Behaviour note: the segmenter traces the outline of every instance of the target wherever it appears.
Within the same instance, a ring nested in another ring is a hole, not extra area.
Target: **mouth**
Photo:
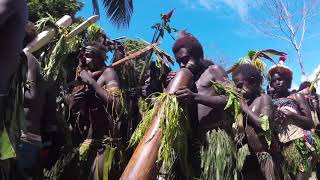
[[[194,71],[196,68],[197,67],[193,64],[188,64],[187,63],[186,68],[192,71],[193,73]]]

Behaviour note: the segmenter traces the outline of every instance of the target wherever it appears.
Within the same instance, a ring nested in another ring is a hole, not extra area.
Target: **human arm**
[[[212,86],[212,82],[217,81],[218,81],[224,84],[224,83],[228,83],[227,75],[223,69],[223,68],[217,65],[213,65],[208,68],[205,71],[201,76],[197,82],[198,90],[204,92],[209,90],[211,92],[210,95],[204,95],[209,93],[195,93],[190,90],[191,89],[182,88],[178,90],[175,94],[179,100],[187,102],[193,102],[207,106],[213,108],[221,107],[224,108],[227,102],[227,97],[224,95],[218,95],[215,91],[214,93],[214,89]]]
[[[175,94],[180,101],[187,103],[191,103],[202,104],[209,107],[214,108],[224,108],[227,102],[227,97],[223,95],[212,96],[204,95],[197,93],[192,92],[190,89],[186,88],[179,88],[175,93]]]
[[[260,115],[267,116],[269,119],[273,118],[273,109],[272,100],[270,96],[266,95],[261,95],[261,96],[255,99],[250,106],[246,105],[248,104],[242,100],[241,99],[240,106],[243,111],[248,117],[248,121],[250,122],[258,128],[262,130],[261,126]]]
[[[303,94],[298,93],[293,96],[294,100],[295,99],[299,106],[301,111],[301,114],[298,114],[288,110],[283,110],[283,112],[287,118],[289,118],[293,119],[296,125],[304,129],[310,129],[314,127],[314,125],[312,119],[311,111],[307,100],[304,96]]]
[[[106,104],[111,103],[118,97],[110,96],[106,93],[106,90],[101,86],[106,86],[106,89],[110,89],[115,88],[119,89],[119,81],[116,72],[111,68],[106,68],[105,70],[98,80],[99,81],[97,81],[92,78],[92,74],[88,71],[86,71],[84,70],[80,72],[80,76],[82,81],[90,85],[96,92],[99,97],[103,99]]]
[[[28,88],[25,92],[25,97],[24,99],[25,103],[25,107],[28,107],[32,105],[38,95],[39,83],[41,74],[40,73],[40,66],[35,58],[32,54],[26,53],[28,63],[27,80],[28,84]]]

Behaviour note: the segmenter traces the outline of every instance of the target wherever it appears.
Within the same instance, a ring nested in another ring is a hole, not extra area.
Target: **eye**
[[[236,85],[237,88],[241,89],[243,86],[243,82],[238,82]]]
[[[83,55],[87,58],[92,58],[93,56],[93,54],[91,53],[86,53]]]

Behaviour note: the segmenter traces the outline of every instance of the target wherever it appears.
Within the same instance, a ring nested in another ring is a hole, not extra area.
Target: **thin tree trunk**
[[[300,68],[301,68],[302,76],[306,76],[304,69],[304,67],[301,54],[300,49],[296,49],[296,50],[298,57]]]

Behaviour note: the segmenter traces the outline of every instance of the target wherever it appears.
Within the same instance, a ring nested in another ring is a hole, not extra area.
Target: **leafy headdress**
[[[293,74],[293,71],[288,67],[284,64],[287,57],[286,54],[285,56],[281,56],[279,59],[279,63],[271,67],[268,72],[267,77],[269,81],[271,80],[271,76],[276,73],[282,73],[286,74],[290,77],[292,78]]]

